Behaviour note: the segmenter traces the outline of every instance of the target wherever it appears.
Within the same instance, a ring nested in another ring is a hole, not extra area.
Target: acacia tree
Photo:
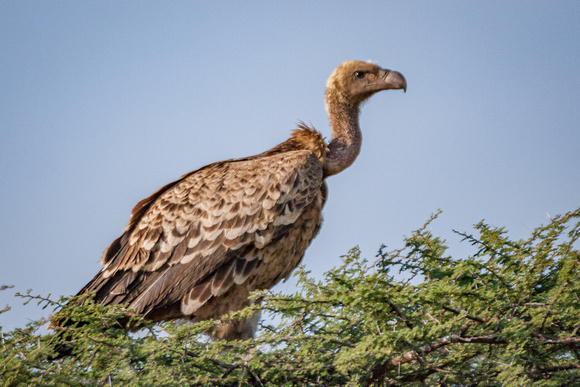
[[[293,294],[263,292],[253,295],[262,302],[229,317],[247,316],[258,310],[273,317],[263,322],[256,339],[243,342],[210,341],[204,334],[215,322],[179,325],[173,322],[147,327],[139,335],[126,334],[116,321],[128,312],[121,306],[105,307],[88,302],[80,308],[65,298],[56,301],[28,294],[22,296],[47,306],[63,306],[58,313],[70,323],[57,334],[40,334],[44,320],[31,323],[25,328],[1,333],[0,358],[0,381],[5,385],[153,385],[377,385],[441,385],[472,386],[519,385],[558,386],[580,384],[580,295],[578,239],[580,235],[580,209],[552,219],[548,225],[537,228],[527,240],[510,240],[505,230],[479,222],[473,234],[457,232],[475,250],[471,256],[459,258],[447,256],[445,241],[432,235],[428,228],[435,215],[424,226],[407,237],[402,248],[390,251],[382,247],[374,260],[364,260],[356,247],[344,257],[342,265],[326,273],[322,280],[315,280],[302,268],[297,271],[299,289]],[[65,341],[70,355],[55,359],[54,350]]]

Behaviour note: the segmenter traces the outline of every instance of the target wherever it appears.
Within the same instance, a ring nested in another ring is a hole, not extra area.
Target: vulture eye
[[[361,79],[365,78],[365,72],[360,71],[356,71],[354,74],[354,75],[357,79]]]

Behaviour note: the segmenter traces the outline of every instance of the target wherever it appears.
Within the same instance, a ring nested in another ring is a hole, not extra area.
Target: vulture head
[[[326,94],[326,99],[327,111],[330,105],[337,104],[337,105],[357,107],[365,100],[377,92],[390,89],[402,89],[406,91],[407,84],[403,75],[396,71],[384,69],[372,63],[354,60],[350,60],[344,62],[336,68],[327,81]]]

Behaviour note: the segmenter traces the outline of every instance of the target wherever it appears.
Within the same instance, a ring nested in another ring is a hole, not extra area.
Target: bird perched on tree
[[[268,289],[289,276],[301,261],[306,249],[318,232],[322,221],[321,212],[327,196],[326,178],[340,172],[352,164],[361,149],[361,132],[359,126],[359,111],[361,103],[377,92],[390,89],[406,89],[406,80],[399,72],[383,69],[372,63],[351,60],[343,63],[329,77],[326,87],[326,110],[331,122],[332,138],[327,145],[319,132],[301,123],[288,140],[263,153],[249,157],[216,162],[186,174],[137,204],[122,235],[105,250],[101,258],[102,269],[78,294],[94,294],[95,300],[102,304],[126,304],[136,312],[153,321],[160,321],[180,318],[194,321],[218,319],[228,312],[250,305],[249,295],[253,290]],[[253,337],[259,315],[252,319],[237,321],[225,321],[211,334],[215,337],[225,339],[244,339]],[[53,327],[61,322],[53,320]]]

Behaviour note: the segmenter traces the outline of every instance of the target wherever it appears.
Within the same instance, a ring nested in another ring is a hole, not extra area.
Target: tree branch
[[[463,314],[466,318],[473,320],[480,323],[485,323],[486,321],[485,319],[470,315],[465,312],[458,309],[446,306],[443,305],[442,308],[446,310],[456,314],[459,315]]]
[[[462,337],[458,335],[448,335],[436,341],[421,347],[417,351],[413,350],[405,352],[401,356],[389,359],[382,364],[376,366],[371,370],[372,374],[372,380],[366,380],[370,383],[378,382],[384,379],[385,375],[388,371],[392,370],[403,364],[413,361],[418,360],[419,356],[423,356],[450,344],[457,343],[488,344],[508,344],[507,340],[501,338],[496,335],[486,335],[466,337]]]

